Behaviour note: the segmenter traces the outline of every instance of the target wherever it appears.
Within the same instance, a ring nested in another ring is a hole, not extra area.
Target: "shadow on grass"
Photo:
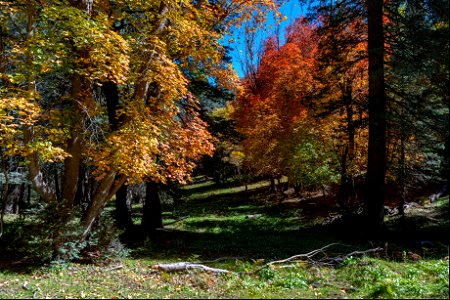
[[[358,250],[365,250],[378,247],[384,248],[383,252],[379,254],[382,258],[398,260],[399,253],[413,253],[425,258],[435,258],[440,259],[448,255],[449,236],[448,217],[448,204],[438,209],[430,208],[418,210],[403,217],[392,217],[387,220],[385,229],[375,236],[366,236],[361,218],[345,219],[339,218],[327,223],[311,223],[311,219],[306,215],[293,215],[291,211],[274,210],[266,207],[240,202],[238,206],[229,206],[225,212],[222,207],[221,214],[199,214],[177,225],[177,229],[169,228],[165,231],[159,231],[151,238],[139,244],[134,245],[133,257],[169,261],[187,260],[192,261],[210,259],[229,256],[238,256],[247,259],[258,259],[273,260],[311,251],[332,243],[337,243],[341,245],[331,249],[342,254]],[[261,212],[261,216],[254,218],[248,218],[243,214]],[[234,203],[232,199],[228,199],[227,205]],[[233,211],[241,214],[233,215]]]
[[[32,273],[31,272],[36,269],[42,267],[43,263],[41,252],[40,254],[41,249],[33,243],[33,238],[35,238],[31,233],[36,230],[35,225],[23,219],[18,219],[7,224],[4,228],[3,236],[0,239],[0,271],[22,274]]]
[[[189,218],[157,232],[152,237],[144,238],[137,225],[135,231],[123,236],[123,241],[131,250],[132,257],[136,259],[147,259],[165,261],[199,261],[227,257],[241,257],[246,260],[258,259],[273,260],[286,258],[296,254],[305,253],[332,243],[341,244],[326,252],[332,256],[332,251],[340,254],[349,253],[356,250],[365,250],[381,246],[386,250],[378,255],[387,259],[395,259],[397,253],[413,252],[427,258],[441,258],[448,255],[449,235],[449,225],[448,201],[439,207],[419,207],[404,217],[392,217],[387,220],[387,229],[377,237],[369,237],[364,234],[363,227],[358,219],[346,219],[338,218],[329,222],[318,221],[312,213],[297,209],[284,208],[277,204],[271,205],[262,202],[257,193],[240,192],[232,195],[222,195],[183,203],[177,209],[177,215],[182,216],[189,215]],[[42,266],[40,262],[8,244],[8,240],[4,239],[0,241],[1,254],[0,259],[0,268],[4,271],[19,273],[30,272],[35,268]],[[10,241],[14,242],[14,232],[9,232]],[[9,250],[6,257],[4,249]]]
[[[177,215],[188,215],[197,217],[216,213],[219,214],[227,213],[232,211],[244,213],[255,213],[263,209],[260,202],[255,196],[255,191],[251,192],[242,191],[227,195],[212,195],[207,198],[180,202],[173,208]],[[260,189],[261,192],[263,189]]]
[[[324,236],[305,235],[297,230],[285,230],[281,231],[263,230],[253,230],[234,232],[229,231],[211,232],[200,232],[180,230],[156,233],[151,239],[145,241],[142,246],[138,247],[133,252],[133,258],[145,258],[155,260],[159,259],[172,261],[185,260],[192,260],[193,257],[198,257],[202,260],[209,259],[215,259],[221,257],[240,257],[247,260],[254,259],[274,259],[283,258],[300,253],[307,252],[337,241],[332,238]]]

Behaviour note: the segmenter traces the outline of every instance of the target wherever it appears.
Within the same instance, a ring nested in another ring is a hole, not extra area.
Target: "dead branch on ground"
[[[232,259],[239,259],[239,257],[227,257],[219,258],[214,260],[195,263],[191,262],[183,262],[153,265],[152,268],[158,270],[168,272],[185,271],[191,269],[198,269],[215,273],[224,274],[239,274],[248,275],[257,273],[270,266],[277,264],[281,264],[298,260],[308,261],[311,265],[330,266],[335,266],[339,265],[347,259],[353,256],[377,252],[384,250],[380,247],[361,251],[354,251],[350,253],[333,257],[326,257],[316,260],[312,258],[319,254],[325,254],[324,251],[332,246],[337,245],[336,242],[323,247],[304,254],[295,255],[285,259],[270,262],[252,271],[247,271],[237,272],[229,270],[209,267],[204,264],[207,264]]]
[[[154,269],[161,270],[166,272],[170,272],[186,270],[191,269],[201,269],[205,271],[209,271],[215,273],[228,273],[230,274],[235,272],[223,269],[219,269],[206,266],[204,264],[208,264],[226,260],[236,259],[240,259],[243,257],[223,257],[218,259],[194,263],[190,262],[183,262],[164,264],[157,264],[151,267]]]
[[[159,264],[152,266],[152,268],[160,270],[167,272],[172,272],[185,270],[194,269],[200,269],[205,271],[209,271],[215,273],[220,273],[235,274],[236,272],[224,269],[212,268],[201,264],[186,262],[178,262],[180,263]]]
[[[108,269],[105,270],[109,272],[110,271],[119,270],[117,269],[122,269],[123,267],[123,265],[120,265],[112,267]]]

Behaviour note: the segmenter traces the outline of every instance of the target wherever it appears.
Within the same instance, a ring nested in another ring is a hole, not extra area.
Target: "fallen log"
[[[157,264],[151,267],[158,270],[161,270],[167,272],[171,272],[187,270],[192,269],[199,269],[210,272],[217,273],[235,274],[236,272],[224,269],[214,268],[210,267],[200,264],[188,262],[178,262],[180,263],[158,264]]]

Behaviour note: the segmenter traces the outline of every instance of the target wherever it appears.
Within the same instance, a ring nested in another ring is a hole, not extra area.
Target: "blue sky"
[[[231,55],[232,59],[233,66],[236,71],[241,79],[244,75],[243,70],[241,63],[244,56],[245,47],[243,42],[244,32],[244,27],[236,30],[233,36],[229,36],[224,39],[227,40],[232,38],[236,41],[229,45],[232,49]],[[284,31],[287,26],[294,20],[298,17],[305,15],[307,11],[306,8],[301,5],[299,0],[288,0],[280,9],[281,13],[288,18],[280,23],[280,38],[283,39],[284,37]],[[257,44],[260,45],[266,38],[274,33],[276,27],[275,25],[275,21],[272,14],[262,28],[258,30],[258,40]]]

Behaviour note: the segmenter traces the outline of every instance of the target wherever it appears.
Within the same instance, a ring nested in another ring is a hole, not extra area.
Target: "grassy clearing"
[[[279,267],[269,268],[256,275],[216,275],[203,272],[190,271],[171,274],[154,272],[152,266],[156,261],[145,259],[125,259],[120,262],[121,269],[114,269],[114,266],[103,266],[70,264],[37,270],[31,275],[0,272],[0,298],[90,298],[269,298],[425,298],[448,298],[448,260],[424,260],[417,262],[396,262],[367,257],[360,259],[351,259],[341,268],[329,268],[309,266],[302,263],[293,263]],[[262,263],[261,261],[249,262],[234,260],[220,266],[240,270],[254,267]]]
[[[246,191],[246,187],[236,182],[229,182],[224,184],[218,185],[211,181],[206,181],[204,182],[198,183],[182,187],[182,189],[188,193],[186,193],[187,197],[190,201],[204,199],[208,199],[212,197],[224,195],[230,195]],[[270,186],[270,181],[266,180],[262,181],[255,182],[247,185],[247,191],[251,191]]]
[[[258,185],[246,192],[243,187],[225,187],[219,188],[210,182],[206,182],[185,188],[183,200],[174,207],[165,207],[165,223],[184,215],[189,217],[168,227],[150,239],[129,246],[131,251],[127,257],[94,264],[65,263],[31,268],[14,268],[14,263],[0,269],[0,298],[119,298],[309,298],[448,298],[449,279],[448,244],[448,196],[436,203],[414,206],[408,209],[406,218],[392,216],[387,218],[390,235],[385,238],[370,241],[339,229],[319,226],[316,212],[302,208],[287,208],[265,201],[264,184]],[[253,270],[268,262],[317,249],[331,243],[340,243],[325,254],[331,256],[382,246],[385,250],[371,256],[351,257],[338,267],[324,267],[300,261],[296,261],[273,266],[253,275],[240,275],[232,274],[220,275],[192,270],[174,273],[159,272],[151,267],[158,263],[168,263],[184,261],[199,262],[224,257],[240,257],[214,263],[208,266],[239,272]],[[9,224],[18,220],[8,216]],[[428,242],[418,248],[417,243]]]

